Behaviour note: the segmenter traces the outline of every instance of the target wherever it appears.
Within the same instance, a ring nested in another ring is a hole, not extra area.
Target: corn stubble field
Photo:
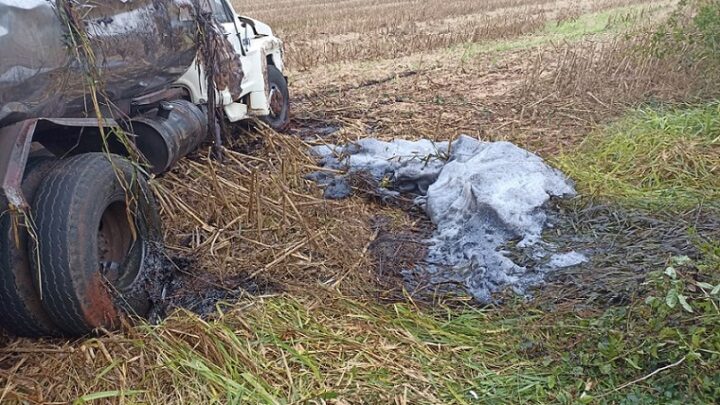
[[[715,288],[720,282],[719,272],[720,105],[713,101],[720,89],[708,66],[686,60],[687,49],[663,54],[646,50],[676,8],[676,1],[610,0],[286,0],[282,1],[234,0],[238,11],[269,23],[285,41],[293,103],[293,124],[289,135],[242,129],[222,164],[209,159],[205,148],[167,175],[152,182],[162,208],[169,255],[186,281],[175,291],[179,307],[157,325],[127,325],[124,331],[71,342],[10,340],[0,350],[0,402],[41,403],[296,403],[337,404],[606,403],[711,402],[720,396],[720,315]],[[508,294],[500,307],[479,307],[463,297],[417,296],[404,291],[399,271],[417,262],[423,253],[411,235],[426,232],[427,222],[417,213],[381,203],[359,187],[358,196],[341,202],[323,201],[319,188],[302,177],[317,168],[307,152],[308,143],[343,142],[365,137],[448,140],[462,133],[488,140],[510,140],[542,156],[574,177],[583,196],[558,208],[572,219],[565,226],[574,233],[593,237],[582,242],[608,251],[583,268],[554,276],[529,302]],[[205,304],[211,310],[202,317],[192,313]],[[218,297],[234,302],[215,306]]]

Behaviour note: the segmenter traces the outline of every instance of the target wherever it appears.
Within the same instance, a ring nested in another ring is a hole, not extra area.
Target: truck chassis
[[[79,336],[101,329],[117,328],[126,314],[144,316],[150,308],[151,302],[144,284],[149,282],[141,269],[162,243],[161,225],[154,199],[147,183],[146,175],[167,172],[182,158],[205,142],[212,141],[220,122],[211,122],[217,115],[230,122],[257,118],[278,131],[286,130],[289,120],[289,92],[284,71],[282,43],[265,24],[237,14],[228,0],[192,0],[211,12],[212,23],[222,35],[223,44],[242,75],[242,81],[221,86],[209,79],[205,67],[215,61],[204,60],[198,51],[193,64],[170,85],[147,92],[139,91],[130,100],[107,100],[100,109],[85,108],[84,116],[22,116],[22,109],[0,116],[0,183],[5,201],[0,223],[0,305],[4,310],[0,318],[0,325],[12,334],[31,337],[48,336]],[[0,42],[8,30],[3,25],[3,11],[23,13],[35,6],[35,0],[21,6],[14,0],[0,0]],[[117,24],[128,15],[119,13],[100,22],[106,25]],[[64,6],[76,4],[71,0],[63,0]]]

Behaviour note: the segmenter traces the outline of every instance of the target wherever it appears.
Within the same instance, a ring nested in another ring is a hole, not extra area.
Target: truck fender
[[[267,54],[267,61],[269,65],[273,65],[279,70],[284,73],[285,69],[284,68],[284,62],[283,57],[282,48],[278,50],[274,50]]]

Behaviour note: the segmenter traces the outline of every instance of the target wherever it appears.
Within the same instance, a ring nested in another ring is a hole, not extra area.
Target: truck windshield
[[[223,24],[232,22],[232,18],[227,9],[226,5],[223,0],[213,0],[214,6],[213,4],[214,10],[214,16],[218,22]]]

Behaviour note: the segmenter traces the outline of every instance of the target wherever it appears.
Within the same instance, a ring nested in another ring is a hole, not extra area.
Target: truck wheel
[[[33,277],[27,248],[29,233],[23,218],[19,216],[14,217],[10,212],[4,212],[0,218],[0,306],[3,310],[3,314],[0,318],[0,326],[16,336],[29,337],[61,336],[61,332],[43,308],[40,297],[34,286]],[[58,160],[47,157],[30,158],[27,164],[22,185],[23,193],[28,202],[32,202],[37,187]]]
[[[263,121],[267,123],[270,127],[279,132],[282,132],[288,129],[290,121],[289,116],[289,112],[290,108],[289,104],[290,98],[287,80],[280,71],[274,65],[268,65],[268,79],[270,90],[270,115],[263,117]]]
[[[150,304],[141,270],[150,246],[160,240],[160,228],[155,203],[144,179],[129,162],[117,156],[98,153],[90,153],[69,158],[54,169],[38,188],[33,205],[38,233],[36,269],[41,275],[39,286],[43,294],[43,305],[59,326],[68,334],[77,336],[87,334],[98,328],[117,329],[123,312],[141,316],[146,315]]]

